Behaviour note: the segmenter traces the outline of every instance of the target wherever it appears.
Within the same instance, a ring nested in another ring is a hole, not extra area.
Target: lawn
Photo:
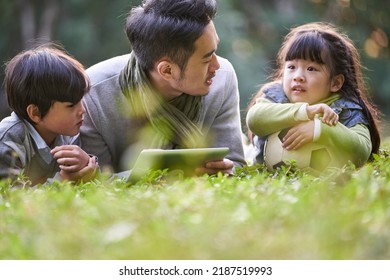
[[[317,178],[297,170],[292,165],[270,173],[262,166],[253,166],[238,170],[232,177],[218,176],[207,176],[192,178],[182,178],[178,173],[156,172],[134,186],[119,180],[111,180],[101,177],[92,182],[74,185],[60,182],[32,188],[10,187],[7,181],[0,182],[0,259],[95,259],[186,259],[195,260],[221,259],[298,259],[302,260],[321,259],[390,259],[390,147],[387,143],[372,162],[359,169],[349,165],[342,169],[330,170]]]

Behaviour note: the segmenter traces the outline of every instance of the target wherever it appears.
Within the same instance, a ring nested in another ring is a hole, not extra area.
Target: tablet
[[[128,178],[128,181],[134,182],[138,180],[143,176],[147,174],[152,170],[161,170],[165,169],[174,170],[182,170],[185,176],[193,176],[194,174],[195,168],[203,166],[207,161],[222,160],[229,152],[229,147],[222,147],[220,148],[207,148],[185,149],[174,149],[170,150],[156,149],[144,149],[139,155],[134,165]]]

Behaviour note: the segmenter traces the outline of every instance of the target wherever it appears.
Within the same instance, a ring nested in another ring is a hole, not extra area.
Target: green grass
[[[59,183],[31,188],[11,188],[8,181],[0,182],[0,259],[305,259],[390,259],[390,159],[388,146],[384,145],[381,152],[374,161],[359,169],[349,166],[342,169],[330,171],[320,177],[313,177],[297,170],[292,166],[270,173],[261,166],[250,167],[237,171],[233,177],[211,176],[184,179],[173,173],[157,172],[136,185],[129,185],[119,180],[111,181],[103,178],[84,184]]]

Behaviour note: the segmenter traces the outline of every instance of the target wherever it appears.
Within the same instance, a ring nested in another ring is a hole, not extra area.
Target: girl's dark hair
[[[202,34],[205,28],[215,16],[216,12],[216,0],[145,0],[142,6],[134,8],[131,10],[126,22],[125,29],[128,38],[139,63],[144,70],[149,70],[153,68],[155,62],[162,57],[166,56],[184,70],[188,60],[195,50],[195,42]]]
[[[369,128],[372,144],[372,153],[378,153],[380,145],[380,135],[378,127],[379,117],[379,112],[372,102],[368,100],[367,90],[363,76],[359,53],[351,40],[334,26],[328,23],[320,22],[315,22],[292,28],[286,36],[277,56],[277,63],[278,67],[271,77],[271,81],[277,81],[282,79],[284,66],[285,62],[297,59],[305,59],[313,61],[320,64],[326,65],[332,78],[340,74],[344,76],[344,83],[339,92],[342,97],[358,104],[363,108],[363,112],[369,123],[368,130]],[[254,100],[252,100],[249,106],[253,105]]]
[[[18,54],[7,63],[5,71],[5,78],[4,83],[9,105],[12,110],[20,117],[32,122],[27,113],[27,109],[28,105],[33,104],[37,106],[42,118],[46,115],[52,105],[56,101],[63,102],[78,103],[90,88],[90,82],[81,63],[66,53],[59,45],[51,44],[46,44],[22,52]]]

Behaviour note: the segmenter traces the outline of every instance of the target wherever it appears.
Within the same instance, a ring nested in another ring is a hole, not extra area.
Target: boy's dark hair
[[[216,0],[144,0],[142,5],[131,10],[126,22],[125,30],[133,50],[141,67],[146,71],[152,69],[154,63],[159,59],[165,56],[177,64],[183,71],[188,60],[195,50],[194,42],[202,35],[205,28],[214,17],[216,13]]]
[[[79,102],[90,87],[90,82],[88,77],[85,73],[82,64],[65,52],[59,45],[51,44],[45,44],[32,49],[26,50],[18,54],[7,63],[5,71],[5,89],[10,107],[19,117],[27,120],[31,123],[34,123],[29,117],[26,110],[29,104],[33,104],[37,106],[42,118],[46,115],[52,105],[55,101],[64,102],[68,102],[75,104]]]

